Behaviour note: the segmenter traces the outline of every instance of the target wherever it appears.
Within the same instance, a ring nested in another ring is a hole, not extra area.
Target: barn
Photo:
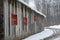
[[[18,38],[18,39],[22,39],[34,34],[40,32],[44,30],[44,27],[42,27],[42,23],[44,18],[46,18],[46,16],[44,14],[40,12],[39,11],[29,6],[29,4],[27,4],[26,2],[20,0],[4,0],[4,1],[3,0],[0,0],[0,30],[1,32],[0,32],[0,35],[4,36],[2,37],[2,40],[4,38],[5,40],[8,40],[9,39],[10,40],[14,39],[15,40]],[[1,30],[1,29],[3,29]],[[3,31],[2,30],[3,30]],[[1,37],[1,36],[0,37]],[[15,38],[16,38],[16,39]]]

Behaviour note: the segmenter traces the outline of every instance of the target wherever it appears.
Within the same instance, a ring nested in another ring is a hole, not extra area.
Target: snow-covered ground
[[[56,38],[53,40],[60,40],[60,37]]]
[[[22,40],[42,40],[48,37],[53,35],[55,33],[53,31],[49,29],[45,29],[45,30],[41,32],[28,37]]]
[[[60,25],[56,25],[48,27],[49,28],[56,29],[60,29]]]
[[[22,40],[44,40],[45,38],[49,38],[48,39],[45,40],[60,40],[60,25],[53,25],[55,26],[51,26],[47,28],[45,26],[45,30],[41,32],[28,37]],[[50,38],[48,37],[52,37]],[[54,36],[53,37],[53,35],[54,35]]]
[[[60,25],[53,25],[55,26],[51,26],[47,28],[50,29],[54,31],[55,33],[55,35],[50,38],[46,39],[47,40],[60,40]]]
[[[51,30],[55,31],[55,34],[60,34],[60,25],[53,25],[55,26],[46,27],[47,29],[51,29]]]

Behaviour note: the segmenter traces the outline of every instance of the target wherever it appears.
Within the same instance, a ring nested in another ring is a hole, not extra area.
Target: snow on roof
[[[28,7],[32,10],[39,14],[40,15],[44,16],[46,19],[46,15],[45,15],[37,10],[28,5],[27,3],[21,0],[17,0]]]
[[[22,40],[42,40],[51,36],[53,36],[54,32],[53,31],[49,29],[45,29],[45,30],[41,32],[28,37]]]

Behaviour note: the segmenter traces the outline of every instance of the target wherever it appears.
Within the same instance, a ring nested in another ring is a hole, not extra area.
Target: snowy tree
[[[40,11],[46,15],[47,17],[47,23],[48,27],[50,25],[60,24],[60,20],[59,22],[60,18],[59,19],[60,15],[60,0],[35,0],[36,7],[38,11]]]

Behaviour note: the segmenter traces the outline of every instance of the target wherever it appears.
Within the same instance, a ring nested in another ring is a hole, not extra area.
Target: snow
[[[36,6],[34,0],[29,0],[29,6],[32,8],[36,9]]]
[[[33,8],[35,8],[35,5],[31,2],[29,2],[29,6]]]
[[[23,1],[22,0],[17,0],[31,9],[31,10],[35,11],[37,13],[40,15],[44,16],[46,18],[46,15],[41,12],[40,12],[34,8],[33,8],[35,5],[33,3],[30,3],[30,5]],[[31,7],[33,5],[33,7]],[[32,4],[32,5],[31,5]]]
[[[55,30],[55,34],[57,34],[56,38],[53,38],[53,40],[60,40],[60,25],[56,25],[48,27],[52,30]]]
[[[41,32],[28,37],[22,40],[42,40],[53,35],[55,33],[53,31],[49,29],[45,29],[45,30]]]
[[[44,27],[50,29],[55,29],[60,30],[60,25],[53,25],[55,26]]]
[[[55,26],[51,26],[47,28],[45,28],[45,30],[41,32],[28,37],[22,40],[44,40],[44,39],[52,36],[56,34],[60,34],[60,25],[53,25]],[[53,37],[53,40],[54,40],[60,40],[60,37],[56,37],[55,39]]]
[[[56,33],[54,34],[60,34],[60,25],[53,25],[55,26],[45,27],[52,30]]]
[[[51,28],[60,29],[60,25],[55,25],[53,26],[48,27]]]
[[[60,40],[60,36],[59,38],[55,38],[54,40]]]

